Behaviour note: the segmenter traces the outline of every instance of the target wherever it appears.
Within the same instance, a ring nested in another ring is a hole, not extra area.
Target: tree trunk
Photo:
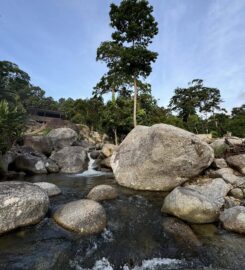
[[[113,129],[114,135],[115,145],[118,145],[118,140],[117,133],[117,129],[115,129],[117,128]]]
[[[116,88],[112,87],[112,103],[115,103],[115,89]]]
[[[137,97],[138,93],[137,84],[136,77],[134,74],[134,104],[133,117],[134,127],[138,126],[137,125]]]

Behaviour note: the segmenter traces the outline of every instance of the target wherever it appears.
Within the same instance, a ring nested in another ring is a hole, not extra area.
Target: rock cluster
[[[244,215],[245,209],[241,204],[245,196],[245,154],[232,151],[232,149],[244,149],[245,140],[234,137],[230,137],[214,140],[205,136],[197,136],[181,129],[163,124],[158,124],[151,127],[139,126],[132,130],[111,157],[110,163],[112,167],[116,180],[120,185],[139,190],[171,191],[165,198],[162,207],[162,212],[175,216],[190,223],[212,223],[221,220],[225,228],[238,232],[244,233],[245,221]]]
[[[105,168],[111,170],[110,161],[110,157],[116,149],[115,145],[107,143],[102,143],[106,137],[102,138],[99,133],[93,132],[89,132],[85,137],[82,133],[86,131],[85,126],[80,129],[80,134],[76,131],[67,127],[63,127],[52,129],[45,137],[44,135],[32,136],[28,135],[23,138],[23,146],[16,145],[9,151],[2,156],[0,154],[0,174],[5,174],[9,171],[25,172],[25,173],[30,174],[63,173],[78,173],[88,169],[88,153],[92,159],[96,159],[96,164],[95,168],[99,170]],[[88,139],[91,134],[98,137],[95,141]],[[80,138],[87,138],[85,140]]]

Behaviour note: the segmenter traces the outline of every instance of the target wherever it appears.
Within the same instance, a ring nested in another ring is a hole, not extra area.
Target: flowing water
[[[175,238],[163,229],[162,223],[166,217],[160,211],[163,199],[166,194],[157,192],[138,192],[118,186],[115,181],[112,174],[98,173],[90,168],[86,173],[75,175],[49,175],[26,177],[25,181],[35,182],[44,181],[53,183],[61,188],[62,194],[50,199],[50,210],[46,218],[36,225],[22,228],[4,235],[0,237],[0,269],[22,269],[66,269],[83,270],[87,269],[102,270],[113,270],[120,269],[124,270],[191,269],[229,269],[240,270],[245,269],[245,237],[240,235],[227,232],[212,225],[197,225],[191,226],[202,244],[198,246],[192,245],[182,239]],[[62,204],[85,197],[91,188],[100,184],[110,184],[118,189],[119,195],[118,199],[102,202],[107,214],[107,228],[100,234],[85,237],[75,233],[67,231],[55,223],[52,218],[53,212]]]

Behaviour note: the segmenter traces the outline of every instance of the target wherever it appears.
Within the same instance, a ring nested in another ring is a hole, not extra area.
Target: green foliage
[[[52,129],[51,127],[46,127],[42,132],[43,137],[44,136],[47,136]]]
[[[214,156],[217,158],[223,158],[225,154],[226,150],[230,149],[228,148],[230,147],[226,144],[222,144],[220,145],[215,147],[214,150]]]
[[[5,152],[21,135],[25,127],[26,107],[33,106],[46,109],[64,111],[68,120],[78,124],[84,124],[95,130],[106,133],[117,142],[121,142],[133,127],[132,121],[133,107],[134,101],[132,97],[133,80],[130,76],[123,74],[115,80],[114,74],[109,72],[102,77],[101,84],[97,90],[100,89],[92,98],[86,99],[75,99],[70,98],[66,99],[62,98],[57,101],[50,97],[45,97],[45,91],[39,87],[31,85],[29,75],[23,71],[16,65],[3,60],[0,64],[0,128],[1,135],[0,142],[0,151]],[[173,125],[190,131],[194,133],[211,133],[216,137],[220,137],[229,132],[236,136],[245,137],[245,104],[239,107],[233,108],[231,115],[222,112],[217,114],[217,111],[222,110],[219,105],[222,100],[218,89],[205,87],[202,80],[193,80],[189,87],[183,89],[177,88],[170,102],[170,108],[179,114],[174,116],[169,109],[158,106],[157,101],[151,94],[151,86],[139,79],[136,79],[138,93],[137,122],[142,125],[152,125],[158,123],[164,123]],[[110,91],[111,85],[116,85],[117,98],[105,103],[101,96],[104,90]],[[225,150],[223,146],[219,149],[216,149],[216,155],[222,156]],[[43,133],[45,136],[51,130],[45,129]],[[115,46],[122,46],[121,41]],[[117,69],[112,69],[113,72]]]
[[[108,72],[102,77],[100,81],[95,87],[93,93],[96,95],[112,91],[112,101],[115,102],[115,92],[127,91],[130,92],[130,88],[134,87],[134,125],[136,125],[136,118],[138,87],[139,85],[140,90],[146,90],[149,85],[142,83],[142,79],[144,79],[152,72],[151,64],[157,59],[157,53],[151,51],[146,47],[151,43],[153,38],[158,32],[157,24],[152,14],[153,10],[153,7],[149,5],[148,1],[124,0],[117,6],[116,4],[111,4],[110,15],[111,22],[110,24],[114,30],[112,34],[112,41],[103,41],[97,50],[97,60],[105,62],[108,68]],[[145,114],[140,108],[137,111],[140,115],[137,117],[141,117]]]
[[[21,136],[24,129],[25,117],[25,112],[23,108],[20,104],[12,105],[11,105],[5,100],[1,100],[0,103],[0,135],[1,133],[0,142],[0,150],[2,153],[6,152],[11,145]]]
[[[148,1],[144,0],[143,1],[133,0],[123,0],[118,7],[116,4],[111,4],[110,17],[111,21],[111,25],[116,31],[112,34],[113,41],[114,39],[118,44],[129,43],[133,43],[137,46],[142,46],[146,47],[152,42],[152,38],[158,33],[158,28],[154,18],[152,14],[153,10],[153,7],[149,5]]]
[[[221,99],[220,90],[216,88],[205,87],[203,84],[203,80],[199,79],[195,79],[190,83],[188,88],[179,88],[175,89],[175,95],[171,99],[169,104],[169,108],[173,111],[178,112],[178,116],[182,118],[183,122],[188,123],[188,118],[192,115],[196,115],[199,111],[199,113],[203,113],[206,117],[210,113],[214,114],[216,111],[220,111],[225,110],[220,107]]]

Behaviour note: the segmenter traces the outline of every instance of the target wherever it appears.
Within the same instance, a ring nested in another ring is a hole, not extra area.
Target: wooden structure
[[[36,120],[36,121],[41,123],[45,123],[56,120],[59,121],[65,120],[65,113],[60,111],[49,110],[43,109],[36,107],[28,107],[28,109],[27,110],[30,115],[32,119]]]

